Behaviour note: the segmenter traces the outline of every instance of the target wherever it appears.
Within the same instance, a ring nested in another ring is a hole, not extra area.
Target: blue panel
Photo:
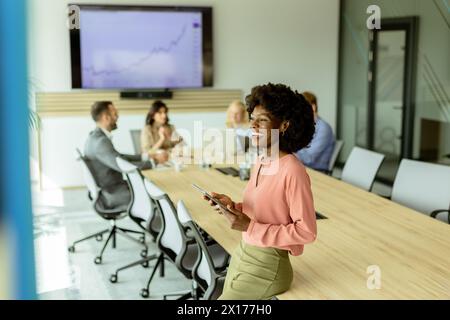
[[[28,104],[26,54],[26,0],[0,0],[0,140],[1,160],[0,165],[1,189],[1,212],[6,215],[5,220],[12,236],[12,244],[10,249],[14,260],[12,265],[13,277],[13,298],[22,299],[35,299],[36,295],[34,251],[29,166],[28,117]]]

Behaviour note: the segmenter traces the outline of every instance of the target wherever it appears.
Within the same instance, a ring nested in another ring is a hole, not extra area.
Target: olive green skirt
[[[240,244],[232,256],[226,277],[222,294],[219,298],[221,300],[266,300],[271,298],[288,290],[292,282],[293,276],[292,268],[289,259],[288,251],[274,248],[266,248],[250,245],[241,240]]]

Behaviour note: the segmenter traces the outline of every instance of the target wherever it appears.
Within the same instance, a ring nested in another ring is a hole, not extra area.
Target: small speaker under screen
[[[163,90],[165,91],[126,91],[120,92],[120,98],[123,99],[171,99],[173,96],[173,92],[168,90]]]

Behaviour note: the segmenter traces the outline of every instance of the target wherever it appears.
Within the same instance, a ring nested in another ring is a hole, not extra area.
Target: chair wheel
[[[111,283],[116,283],[118,280],[118,276],[116,274],[112,274],[114,275],[111,275],[110,280]]]
[[[94,263],[97,264],[101,264],[102,262],[102,258],[101,257],[97,257],[94,259]]]
[[[141,292],[141,296],[144,298],[148,298],[149,296],[149,290],[146,289],[142,289]]]
[[[141,267],[148,268],[149,267],[149,263],[150,262],[146,261],[141,264],[143,266]]]
[[[68,249],[68,251],[72,253],[75,252],[75,247],[74,246],[70,246]]]
[[[142,258],[143,256],[143,258],[147,257],[147,250],[143,249],[145,250],[142,250],[140,254]]]
[[[103,239],[103,235],[99,234],[101,235],[97,235],[96,238],[97,241],[102,241]]]
[[[139,239],[139,241],[143,244],[145,244],[145,236],[141,236]]]

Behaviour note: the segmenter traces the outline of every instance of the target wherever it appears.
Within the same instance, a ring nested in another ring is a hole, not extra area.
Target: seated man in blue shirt
[[[304,148],[296,152],[296,156],[303,162],[303,164],[313,169],[324,172],[328,171],[330,159],[334,150],[335,138],[332,130],[329,124],[327,123],[318,116],[317,98],[313,93],[309,92],[301,93],[313,108],[314,116],[316,122],[314,135],[309,147]]]

